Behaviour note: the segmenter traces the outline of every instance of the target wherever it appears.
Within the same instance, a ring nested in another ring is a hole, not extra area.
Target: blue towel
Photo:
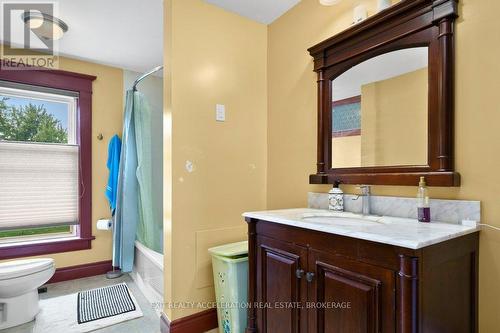
[[[107,184],[105,194],[109,202],[112,215],[115,213],[117,196],[118,182],[119,169],[121,149],[121,142],[120,138],[115,134],[111,139],[108,146],[108,154],[107,167],[109,171],[108,183]]]

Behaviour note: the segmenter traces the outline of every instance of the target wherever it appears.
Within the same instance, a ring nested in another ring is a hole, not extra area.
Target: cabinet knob
[[[300,279],[302,278],[304,274],[304,270],[302,269],[297,269],[296,272],[296,276],[299,280]]]
[[[307,282],[312,282],[314,278],[314,274],[315,275],[313,272],[309,272],[307,273],[306,274],[306,278]]]

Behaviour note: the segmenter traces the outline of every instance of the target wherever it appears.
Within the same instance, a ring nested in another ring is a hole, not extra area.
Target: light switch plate
[[[219,104],[217,104],[216,107],[216,121],[224,122],[226,118],[225,115],[225,105]]]

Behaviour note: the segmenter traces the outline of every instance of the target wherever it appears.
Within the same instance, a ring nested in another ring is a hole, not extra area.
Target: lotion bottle
[[[343,192],[338,185],[339,184],[335,184],[329,192],[329,197],[328,195],[329,203],[329,210],[335,211],[338,212],[343,212],[344,210],[344,194]]]
[[[428,223],[431,221],[431,217],[429,199],[428,189],[425,181],[425,177],[420,177],[420,179],[417,197],[417,203],[418,221],[421,222]]]

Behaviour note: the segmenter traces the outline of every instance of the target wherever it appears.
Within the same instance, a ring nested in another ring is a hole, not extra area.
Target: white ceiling
[[[163,0],[52,0],[56,5],[56,16],[68,24],[69,30],[59,42],[59,54],[65,56],[139,72],[144,72],[163,63]],[[259,22],[269,24],[298,3],[301,0],[204,0],[209,3]],[[42,2],[46,4],[47,0],[31,0],[30,3]]]
[[[300,2],[300,0],[204,0],[207,2],[227,10],[238,14],[264,24],[269,24],[271,23],[290,9]]]
[[[140,72],[146,71],[163,63],[163,0],[53,0],[57,5],[58,17],[68,24],[69,30],[59,42],[59,54],[65,56]],[[48,1],[32,0],[29,3]]]

